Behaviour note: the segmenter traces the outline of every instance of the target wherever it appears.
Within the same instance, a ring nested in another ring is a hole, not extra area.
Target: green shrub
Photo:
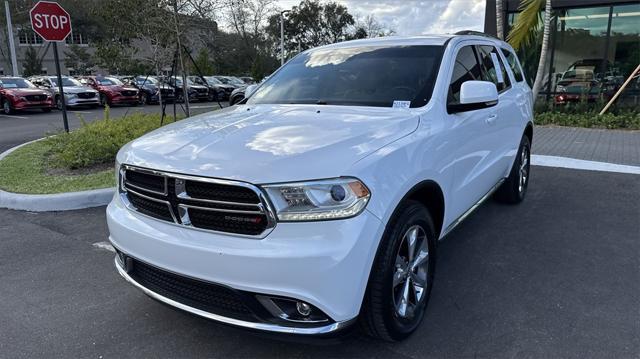
[[[615,113],[607,113],[600,115],[596,112],[571,113],[567,112],[548,111],[535,114],[535,123],[538,125],[553,125],[579,127],[596,128],[619,129],[640,130],[640,112],[630,111]]]
[[[107,110],[105,114],[105,119],[89,123],[82,121],[82,127],[69,133],[61,133],[45,140],[47,145],[50,149],[50,166],[56,168],[76,169],[100,164],[113,162],[118,150],[125,144],[160,126],[160,115],[136,113],[120,119],[109,119]]]

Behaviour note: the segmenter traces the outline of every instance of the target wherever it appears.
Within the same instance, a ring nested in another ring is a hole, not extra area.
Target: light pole
[[[290,12],[290,10],[284,10],[280,12],[280,39],[281,59],[281,65],[285,64],[284,63],[284,14]]]
[[[5,1],[5,10],[7,22],[7,31],[9,43],[10,51],[11,62],[13,70],[13,76],[19,76],[19,72],[17,64],[16,54],[14,42],[11,15],[8,1]]]

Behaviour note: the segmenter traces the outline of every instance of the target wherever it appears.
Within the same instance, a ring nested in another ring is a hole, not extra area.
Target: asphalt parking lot
[[[39,110],[21,111],[13,115],[0,114],[0,153],[22,143],[44,137],[49,134],[63,130],[62,112],[55,110],[46,114]],[[88,122],[104,118],[104,109],[100,107],[95,109],[87,108],[69,109],[68,114],[69,125],[72,130],[81,125],[81,119]],[[110,116],[115,119],[135,112],[156,113],[161,113],[161,107],[157,105],[146,105],[142,106],[115,106],[110,108]],[[195,102],[190,105],[190,113],[193,115],[218,109],[220,108],[217,102]],[[166,112],[172,119],[173,111],[173,104],[167,104]],[[185,114],[181,104],[176,104],[176,110],[178,114]],[[223,107],[228,106],[228,102],[220,102]]]
[[[435,284],[426,319],[416,334],[403,343],[381,343],[357,335],[347,338],[340,344],[320,342],[308,344],[271,339],[205,320],[171,309],[151,300],[122,280],[113,268],[113,254],[93,245],[107,240],[104,207],[70,212],[34,213],[0,210],[0,358],[62,357],[70,358],[179,357],[261,357],[474,358],[516,357],[521,358],[593,357],[638,358],[640,354],[640,176],[634,175],[538,167],[533,167],[528,197],[521,206],[505,206],[489,201],[440,244]]]

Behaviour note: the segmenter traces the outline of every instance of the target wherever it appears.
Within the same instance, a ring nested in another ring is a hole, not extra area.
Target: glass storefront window
[[[613,6],[609,45],[607,53],[607,58],[612,64],[611,71],[606,74],[608,81],[617,90],[632,72],[640,63],[640,4],[634,4],[630,5]],[[637,103],[640,92],[640,80],[636,79],[631,82],[622,94],[623,95],[621,101],[632,105]]]
[[[563,92],[570,88],[574,91],[578,88],[589,94],[591,89],[607,70],[610,65],[604,57],[606,45],[610,6],[604,7],[569,9],[558,9],[556,13],[558,17],[557,21],[553,70],[552,75],[552,84],[557,92]]]

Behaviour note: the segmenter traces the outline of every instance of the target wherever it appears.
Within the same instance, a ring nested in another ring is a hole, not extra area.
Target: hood
[[[113,92],[130,91],[138,91],[138,89],[134,87],[123,85],[110,85],[108,86],[101,86],[104,90]]]
[[[91,88],[82,86],[64,86],[63,89],[65,93],[73,93],[73,94],[89,92],[96,93],[97,91]]]
[[[260,105],[253,107],[242,105],[199,115],[158,129],[124,146],[118,154],[118,162],[149,168],[194,175],[241,180],[257,184],[336,177],[351,174],[347,171],[354,163],[376,150],[416,130],[419,122],[418,115],[406,109],[315,105]]]
[[[49,96],[51,94],[50,93],[41,89],[33,88],[4,88],[5,91],[10,93],[15,96],[39,95],[45,95]]]

